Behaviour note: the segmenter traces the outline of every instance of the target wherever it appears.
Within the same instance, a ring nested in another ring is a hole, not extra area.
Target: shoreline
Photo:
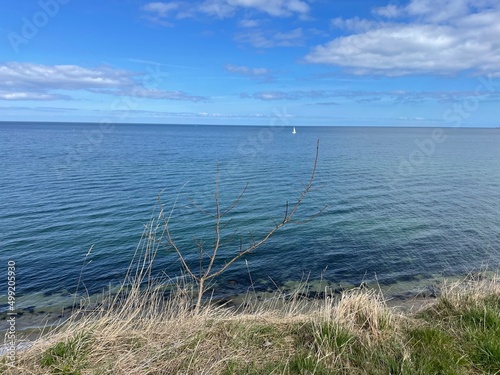
[[[20,353],[28,349],[37,342],[49,338],[54,331],[62,327],[68,322],[72,320],[78,322],[79,317],[72,319],[81,313],[78,307],[68,306],[59,312],[54,311],[50,312],[46,312],[42,310],[37,312],[31,308],[24,311],[18,312],[16,319],[16,352]],[[369,293],[373,292],[382,294],[383,301],[388,309],[398,313],[407,314],[413,314],[424,309],[433,304],[438,300],[440,293],[408,293],[390,298],[386,298],[381,291],[367,286],[363,285],[360,287],[354,287],[340,291],[334,291],[333,297],[337,300],[345,293],[349,293],[356,290],[361,290]],[[236,295],[231,298],[229,297],[211,301],[211,305],[221,307],[236,312],[237,315],[240,309],[243,317],[245,313],[245,306],[248,302],[248,295]],[[299,299],[305,299],[311,302],[325,301],[325,297],[318,296],[320,293],[314,291],[309,295],[299,292]],[[264,292],[260,292],[260,294],[256,294],[257,307],[271,300],[276,293]],[[2,314],[0,320],[0,332],[7,332],[8,328],[8,323],[6,317]],[[0,358],[9,354],[9,344],[3,342],[0,346]],[[92,311],[92,305],[86,311]]]
[[[363,283],[359,285],[333,284],[326,280],[312,280],[308,282],[296,281],[285,282],[281,287],[269,288],[258,291],[250,291],[250,287],[246,293],[230,295],[212,299],[210,303],[215,306],[223,306],[235,311],[244,310],[245,304],[252,303],[263,304],[274,299],[278,296],[285,299],[292,295],[299,299],[313,302],[333,297],[339,299],[343,293],[358,289],[380,293],[387,307],[403,313],[411,313],[419,310],[435,302],[441,294],[441,290],[445,285],[465,279],[487,279],[496,273],[490,271],[483,271],[465,275],[428,279],[384,285]],[[16,321],[16,333],[21,341],[31,342],[45,336],[53,330],[59,327],[76,315],[81,314],[81,308],[85,307],[85,311],[90,312],[105,299],[114,295],[113,293],[101,293],[85,297],[81,295],[80,303],[76,302],[75,296],[65,292],[55,298],[51,298],[52,304],[44,307],[31,305],[17,310]],[[7,311],[0,313],[0,332],[7,332],[9,327]],[[63,302],[58,305],[55,301]],[[168,300],[167,294],[164,301]]]
[[[441,286],[436,284],[436,281],[420,284],[420,288],[413,288],[405,291],[401,285],[395,290],[396,283],[385,288],[375,285],[363,283],[359,286],[345,286],[339,285],[334,289],[329,283],[319,280],[304,285],[299,282],[290,282],[279,289],[244,293],[215,298],[209,302],[215,306],[224,306],[238,311],[250,300],[259,304],[273,299],[277,296],[283,297],[295,295],[295,298],[311,301],[320,301],[326,298],[339,298],[343,293],[356,289],[372,290],[381,293],[387,306],[402,311],[413,311],[436,300],[439,296]],[[16,310],[16,333],[22,335],[28,332],[27,337],[43,336],[46,332],[58,327],[80,312],[82,305],[78,303],[69,305],[64,303],[59,306],[55,305],[48,307],[37,307],[33,305]],[[85,299],[86,310],[90,311],[101,303],[97,302],[102,300],[103,294],[98,294]],[[8,330],[7,312],[1,312],[0,317],[0,333]],[[445,279],[442,283],[451,280]],[[324,292],[326,288],[330,292]]]

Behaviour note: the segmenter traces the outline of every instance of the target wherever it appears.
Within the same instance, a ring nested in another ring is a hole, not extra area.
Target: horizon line
[[[294,124],[278,125],[242,124],[200,124],[192,123],[188,124],[174,123],[158,123],[136,122],[109,122],[99,121],[95,122],[87,121],[36,121],[14,120],[8,121],[4,120],[0,120],[0,124],[7,124],[11,123],[20,124],[33,124],[72,125],[95,125],[106,124],[121,125],[172,126],[208,126],[245,127],[302,127],[347,128],[427,128],[437,128],[456,129],[460,128],[465,129],[500,129],[500,126],[436,126],[419,126],[411,125],[407,126],[401,125],[300,125]]]

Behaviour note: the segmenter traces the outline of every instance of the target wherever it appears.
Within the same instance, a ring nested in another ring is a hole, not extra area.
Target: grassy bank
[[[39,339],[28,349],[18,353],[15,369],[7,367],[4,361],[0,366],[1,373],[10,374],[494,374],[500,372],[500,282],[495,279],[469,279],[444,287],[442,294],[434,303],[415,313],[403,313],[387,306],[382,296],[373,290],[357,289],[345,292],[339,298],[313,301],[281,295],[259,304],[250,302],[240,311],[224,307],[205,306],[196,314],[188,297],[181,291],[165,303],[157,289],[133,290],[125,298],[117,299],[85,313],[50,334]]]

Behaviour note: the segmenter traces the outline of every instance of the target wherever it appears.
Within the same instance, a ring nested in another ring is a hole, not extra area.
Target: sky
[[[500,0],[395,0],[198,0],[154,1],[132,0],[5,0],[0,3],[0,121],[34,121],[254,125],[269,125],[279,117],[292,125],[363,126],[498,127],[500,94]]]

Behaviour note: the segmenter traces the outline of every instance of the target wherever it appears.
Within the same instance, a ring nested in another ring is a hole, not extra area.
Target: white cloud
[[[12,101],[21,100],[51,100],[66,99],[70,98],[62,95],[52,94],[38,92],[33,92],[11,91],[6,91],[0,90],[0,100],[8,100]]]
[[[208,98],[200,96],[191,95],[186,93],[182,91],[171,90],[167,90],[151,89],[140,86],[133,86],[135,87],[125,88],[119,91],[117,94],[124,96],[134,97],[148,99],[161,99],[172,100],[191,101],[196,102],[203,101],[207,101]]]
[[[172,91],[148,88],[141,84],[141,77],[147,83],[148,75],[106,67],[87,68],[75,65],[48,65],[10,62],[12,63],[0,63],[0,100],[42,100],[71,99],[66,95],[62,95],[54,91],[62,90],[69,91],[75,91],[82,90],[120,96],[129,96],[154,99],[187,100],[199,101],[207,98],[191,95],[178,91]],[[159,77],[148,77],[157,79]]]
[[[300,46],[304,44],[304,36],[302,28],[298,28],[287,32],[283,32],[255,30],[251,32],[240,33],[235,36],[235,40],[240,43],[250,44],[257,48],[270,48],[278,46],[285,47]]]
[[[474,71],[479,74],[500,75],[500,26],[498,22],[500,15],[500,4],[488,0],[472,2],[471,0],[412,0],[406,7],[397,7],[392,5],[374,10],[376,14],[388,18],[384,21],[352,19],[337,19],[333,21],[335,25],[353,31],[351,35],[339,37],[326,44],[314,47],[304,59],[309,63],[335,65],[346,68],[354,74],[379,74],[389,76],[396,76],[414,74],[454,74],[464,71]]]
[[[269,70],[265,68],[250,68],[246,66],[237,66],[230,64],[226,64],[225,68],[228,72],[235,73],[247,76],[254,77],[258,77],[265,76],[270,74]]]
[[[106,89],[128,86],[133,85],[133,74],[120,70],[103,67],[91,69],[73,65],[46,65],[26,63],[0,63],[0,99],[5,100],[45,100],[68,99],[70,98],[53,92],[55,90],[75,90],[99,88]]]
[[[397,6],[392,4],[384,7],[374,9],[374,13],[384,17],[390,18],[411,17],[416,18],[420,21],[436,23],[449,21],[469,14],[478,10],[485,9],[497,6],[497,0],[412,0],[405,6]]]
[[[148,12],[155,14],[160,17],[165,17],[171,12],[179,8],[180,4],[181,3],[175,2],[154,2],[144,5],[142,9]]]
[[[464,98],[473,97],[477,97],[478,93],[474,91],[416,91],[400,90],[378,91],[348,90],[301,90],[277,91],[263,91],[252,93],[241,93],[240,97],[244,99],[257,99],[266,101],[279,100],[285,100],[290,101],[307,99],[312,100],[325,99],[329,99],[333,98],[343,102],[347,101],[360,103],[371,102],[391,102],[403,104],[410,104],[428,102],[451,103],[464,100]],[[499,101],[500,95],[483,92],[483,96],[488,96],[489,100]],[[325,102],[321,101],[313,104],[326,105],[339,104],[337,101],[333,102]]]
[[[190,10],[189,11],[190,15],[193,16],[199,13],[221,19],[232,17],[236,14],[236,7],[231,5],[225,0],[206,0],[201,3],[189,3]]]
[[[153,23],[158,25],[172,27],[173,25],[172,23],[165,20],[169,15],[180,8],[181,4],[178,2],[151,2],[143,6],[142,9],[145,13],[143,17],[144,18]]]
[[[373,10],[374,14],[382,16],[388,18],[392,18],[402,14],[401,10],[395,5],[392,4],[385,7],[376,8]]]
[[[60,89],[69,88],[94,87],[114,87],[129,83],[131,82],[132,74],[121,70],[113,69],[106,67],[102,67],[91,69],[73,65],[46,65],[26,63],[0,63],[0,87],[37,87],[42,85],[46,88],[56,88]]]
[[[307,14],[310,9],[309,5],[305,1],[297,0],[226,0],[228,4],[237,7],[255,9],[273,16],[284,17],[294,14]]]
[[[273,38],[277,41],[277,45],[284,46],[292,46],[303,43],[303,39],[304,37],[302,28],[297,28],[288,32],[279,32],[273,35]]]
[[[349,19],[345,19],[338,17],[331,21],[332,26],[337,28],[344,29],[357,32],[366,31],[377,27],[380,24],[374,20],[359,19],[361,18],[356,17]]]
[[[201,14],[221,19],[233,17],[240,11],[257,12],[266,14],[275,17],[306,16],[310,10],[309,4],[304,0],[205,0],[201,1],[150,2],[142,7],[142,11],[146,13],[145,18],[155,23],[169,26],[173,25],[166,18],[173,18],[180,19],[194,17]]]
[[[252,19],[244,19],[239,22],[239,26],[245,28],[252,28],[257,27],[261,24],[260,23],[258,20]]]

